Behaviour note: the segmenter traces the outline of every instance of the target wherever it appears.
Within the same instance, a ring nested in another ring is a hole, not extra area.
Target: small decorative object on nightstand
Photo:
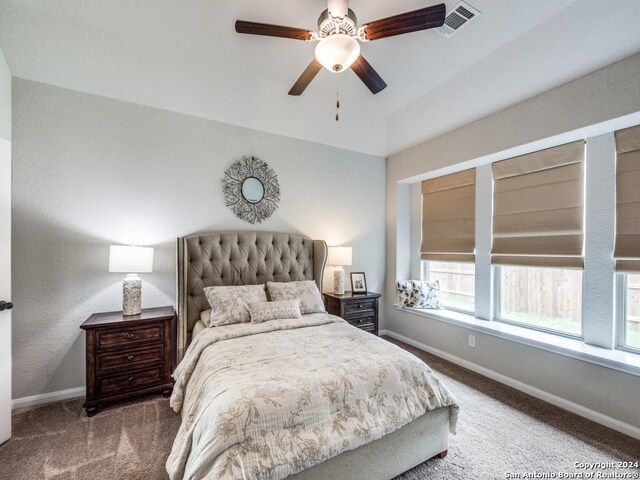
[[[328,313],[341,317],[352,325],[356,327],[374,334],[378,336],[378,301],[381,295],[377,293],[369,292],[365,294],[354,294],[351,292],[346,292],[345,294],[325,293],[325,305]]]
[[[124,273],[128,273],[127,277],[123,280],[123,315],[138,315],[141,311],[141,295],[142,283],[137,273],[150,273],[153,269],[153,248],[147,247],[125,246],[116,246],[112,245],[110,249],[109,268],[109,272]]]
[[[173,386],[171,374],[175,365],[175,312],[172,306],[144,309],[139,315],[126,316],[121,312],[99,313],[91,315],[80,327],[86,332],[86,399],[84,406],[89,417],[95,415],[100,407],[111,402],[123,400],[137,395],[161,391],[165,397],[170,396]]]
[[[351,272],[350,276],[351,278],[352,294],[366,294],[367,290],[366,277],[364,272]]]
[[[343,266],[350,266],[352,263],[352,248],[350,247],[332,246],[334,247],[328,247],[328,253],[327,264],[333,266],[334,266],[334,293],[340,294],[344,294],[345,290],[345,274]]]

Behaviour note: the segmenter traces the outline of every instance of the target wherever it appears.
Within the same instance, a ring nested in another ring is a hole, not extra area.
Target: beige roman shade
[[[614,256],[616,260],[616,270],[623,272],[640,272],[640,125],[616,132],[617,169],[616,174],[616,235]]]
[[[475,214],[476,168],[424,181],[422,185],[423,203],[423,214],[421,256],[423,260],[474,262],[475,238]]]
[[[583,268],[584,208],[584,140],[493,163],[494,194],[492,264],[569,268]]]

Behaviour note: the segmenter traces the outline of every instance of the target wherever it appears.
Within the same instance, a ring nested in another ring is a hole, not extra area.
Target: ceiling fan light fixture
[[[316,59],[323,67],[332,72],[339,73],[347,69],[357,60],[360,55],[360,46],[356,39],[344,34],[333,34],[321,40],[316,47],[315,54]]]

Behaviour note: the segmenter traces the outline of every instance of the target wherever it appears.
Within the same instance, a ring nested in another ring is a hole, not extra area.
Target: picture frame
[[[367,290],[366,277],[364,272],[351,272],[350,275],[352,291],[353,294],[366,294]]]

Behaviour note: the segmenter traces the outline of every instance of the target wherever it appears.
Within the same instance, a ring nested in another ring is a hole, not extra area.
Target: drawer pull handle
[[[129,339],[133,339],[135,336],[135,334],[131,332],[130,331],[127,335],[128,340]]]
[[[129,355],[127,358],[128,361],[132,361],[134,359],[134,355]]]
[[[128,382],[131,383],[134,381],[134,377],[132,376],[131,375],[128,379]]]
[[[363,306],[361,303],[360,306],[359,304],[357,308],[363,308]]]

